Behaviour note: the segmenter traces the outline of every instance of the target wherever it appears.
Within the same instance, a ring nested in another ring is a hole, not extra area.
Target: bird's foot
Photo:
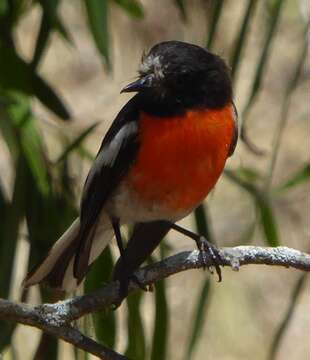
[[[222,277],[220,265],[221,263],[221,259],[218,248],[207,240],[205,237],[201,236],[196,241],[197,246],[202,260],[204,270],[207,266],[212,275],[213,273],[212,267],[213,265],[215,269],[218,276],[218,282],[222,282]],[[208,264],[208,257],[210,257],[212,261],[212,265]]]

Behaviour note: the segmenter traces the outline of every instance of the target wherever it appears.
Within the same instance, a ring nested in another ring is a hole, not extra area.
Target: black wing
[[[132,130],[138,124],[139,116],[138,97],[134,96],[122,109],[117,116],[104,138],[93,165],[88,175],[84,186],[81,204],[80,223],[80,229],[78,239],[78,248],[75,259],[74,266],[74,276],[79,280],[83,278],[87,271],[90,252],[97,221],[102,208],[112,192],[113,192],[135,159],[139,146],[137,136],[137,131],[132,131],[126,135],[120,146],[115,148],[115,154],[111,154],[113,158],[108,165],[105,160],[105,151],[124,127],[133,125]],[[113,151],[112,147],[109,151]]]
[[[229,150],[228,156],[232,156],[236,147],[238,139],[238,114],[237,109],[234,103],[234,101],[232,104],[233,106],[235,118],[235,127],[233,137]]]

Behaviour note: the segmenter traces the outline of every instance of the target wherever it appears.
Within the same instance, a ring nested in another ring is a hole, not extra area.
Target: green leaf
[[[197,303],[194,311],[193,320],[194,318],[192,329],[187,348],[185,359],[190,360],[198,343],[203,327],[206,317],[206,311],[207,309],[210,290],[210,280],[208,277],[204,282],[199,295],[197,299]]]
[[[237,168],[235,171],[236,175],[241,179],[248,182],[253,183],[257,182],[258,180],[262,180],[262,174],[257,171],[259,170],[249,167],[245,167],[244,166]]]
[[[67,146],[62,153],[58,158],[55,163],[59,163],[68,157],[69,154],[73,151],[78,149],[82,143],[93,130],[98,126],[99,122],[97,122],[88,127],[80,133],[81,134]]]
[[[0,43],[0,51],[1,55],[0,60],[0,66],[1,70],[0,75],[0,86],[5,90],[13,90],[21,92],[28,95],[35,95],[43,104],[57,115],[64,120],[70,119],[70,115],[63,103],[55,92],[39,75],[34,72],[30,65],[20,58],[12,48],[9,48]]]
[[[274,217],[272,208],[269,200],[267,196],[263,194],[261,194],[256,196],[256,203],[257,203],[261,218],[261,222],[265,236],[266,242],[269,246],[276,247],[274,246],[279,246],[280,244],[277,225]]]
[[[268,360],[274,360],[282,340],[296,309],[296,305],[297,305],[301,295],[304,288],[305,282],[307,278],[308,273],[304,273],[300,275],[293,289],[290,299],[290,303],[286,313],[277,330],[273,338],[269,353]]]
[[[11,323],[6,321],[0,320],[0,326],[1,330],[0,335],[0,352],[1,352],[11,343],[11,339],[14,331],[17,324]]]
[[[143,325],[143,320],[141,314],[141,302],[143,294],[141,291],[139,291],[129,295],[126,300],[127,301],[128,313],[127,325],[128,329],[128,339],[127,348],[125,354],[129,359],[142,360],[146,359],[146,354],[145,333]]]
[[[207,44],[207,48],[210,49],[212,49],[213,44],[216,32],[216,31],[219,21],[222,11],[225,0],[218,0],[214,2],[212,2],[213,8],[210,26],[209,29]]]
[[[34,54],[31,63],[32,68],[35,69],[38,65],[42,57],[42,56],[46,49],[49,39],[52,30],[55,25],[56,17],[56,13],[59,2],[59,0],[40,0],[39,2],[42,8],[42,11],[40,27],[37,38]]]
[[[185,3],[185,0],[174,0],[175,3],[179,10],[184,21],[187,19]]]
[[[231,74],[233,80],[234,78],[241,61],[241,57],[242,51],[245,46],[247,38],[247,37],[249,33],[248,29],[255,10],[256,4],[259,2],[256,0],[249,0],[247,8],[246,8],[242,23],[240,28],[239,33],[232,51],[231,59],[230,63],[231,67]]]
[[[50,188],[49,184],[48,169],[44,147],[42,141],[42,137],[37,130],[36,120],[32,115],[29,102],[25,98],[19,97],[20,101],[19,102],[9,107],[9,114],[18,132],[18,137],[22,152],[37,182],[42,193],[47,194]]]
[[[103,286],[104,283],[108,281],[111,276],[113,267],[113,260],[111,251],[109,247],[104,250],[102,255],[96,260],[92,266],[90,271],[87,276],[84,287],[86,293],[90,292]],[[116,321],[115,312],[108,310],[92,314],[96,337],[99,341],[108,347],[113,348],[115,344],[116,332]]]
[[[251,183],[245,181],[241,179],[237,176],[235,172],[226,169],[224,172],[227,177],[236,184],[248,192],[254,199],[260,214],[260,219],[263,230],[265,237],[266,243],[271,246],[279,246],[280,244],[277,225],[274,217],[272,208],[270,202],[269,196],[265,193],[261,191]]]
[[[88,20],[90,27],[91,32],[93,36],[96,46],[106,63],[108,67],[110,67],[109,50],[109,45],[108,22],[108,0],[84,0],[87,12]]]
[[[165,282],[164,280],[157,283],[155,287],[155,312],[154,329],[152,339],[152,345],[151,360],[165,360],[167,355],[167,345],[169,329],[169,313],[167,299]]]
[[[16,160],[19,152],[19,145],[16,136],[16,132],[13,124],[8,114],[7,110],[8,106],[2,106],[2,104],[0,104],[0,115],[1,119],[0,124],[0,129],[2,133],[2,136],[5,141],[10,152],[13,160]]]
[[[244,137],[246,133],[245,128],[244,128],[248,117],[249,111],[253,104],[261,88],[262,82],[263,77],[268,60],[269,54],[271,49],[272,41],[276,32],[277,25],[279,21],[282,8],[285,0],[276,0],[273,7],[266,30],[264,41],[257,65],[253,82],[251,87],[250,94],[242,115],[243,121],[241,135],[242,139],[246,140]],[[249,142],[245,142],[246,144]]]
[[[7,0],[0,0],[0,17],[1,17],[6,14],[8,7],[8,5]]]
[[[16,165],[16,170],[12,200],[7,207],[6,213],[4,219],[2,219],[2,224],[3,230],[1,231],[0,252],[0,261],[1,265],[0,280],[0,297],[4,298],[8,297],[13,271],[13,265],[15,254],[18,238],[18,231],[20,223],[24,215],[25,211],[25,160],[20,156]]]
[[[12,334],[14,330],[16,325],[12,323],[10,323],[6,321],[0,321],[0,329],[1,327],[0,336],[0,353],[4,348],[10,344]],[[9,209],[9,204],[4,193],[4,190],[1,183],[0,184],[0,219],[2,219],[2,223],[4,223],[5,219],[5,215],[6,215]],[[3,246],[3,242],[8,239],[5,239],[5,226],[1,226],[0,229],[0,249],[2,250]]]
[[[214,243],[214,241],[211,229],[210,223],[210,219],[208,215],[207,207],[205,204],[201,204],[198,208],[195,209],[195,218],[197,233],[204,237],[209,241],[213,243]]]
[[[300,52],[292,77],[288,83],[283,100],[281,108],[281,116],[275,131],[275,134],[273,142],[274,146],[273,145],[270,163],[265,182],[265,188],[269,191],[271,185],[273,174],[277,159],[282,140],[284,130],[287,124],[289,116],[289,111],[291,103],[291,99],[294,91],[298,84],[299,79],[307,57],[308,49],[308,43],[306,40],[303,47]],[[307,37],[309,32],[310,24],[310,19],[305,27],[303,36]]]
[[[143,7],[138,0],[114,0],[114,2],[122,8],[129,14],[133,17],[140,19],[144,17],[144,12]]]
[[[64,120],[70,120],[70,114],[61,100],[53,88],[49,85],[36,73],[32,73],[32,79],[33,93],[47,108],[53,112],[59,117]]]
[[[281,191],[290,189],[299,185],[305,182],[310,181],[310,163],[306,165],[296,173],[288,180],[277,188],[277,191]]]
[[[67,41],[69,44],[74,45],[74,41],[71,35],[68,31],[64,24],[59,16],[56,16],[55,23],[55,30],[61,35],[63,39]]]

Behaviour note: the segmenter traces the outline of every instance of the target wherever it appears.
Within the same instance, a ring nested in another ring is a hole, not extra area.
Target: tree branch
[[[112,282],[103,288],[91,293],[56,303],[33,306],[22,303],[18,304],[0,298],[0,318],[39,328],[45,332],[62,339],[86,351],[106,360],[119,360],[127,358],[105,347],[84,335],[70,324],[74,320],[79,318],[86,314],[92,313],[101,310],[121,301],[118,282]],[[239,270],[240,265],[255,264],[275,265],[294,268],[310,272],[310,255],[296,250],[284,247],[271,248],[248,246],[240,246],[231,248],[224,248],[220,249],[221,266],[230,266],[234,270]],[[141,284],[147,286],[176,273],[191,269],[203,267],[203,263],[198,251],[194,250],[179,253],[154,264],[139,269],[135,274]],[[136,283],[130,283],[129,292],[139,289]],[[208,257],[207,262],[211,267],[212,259]]]

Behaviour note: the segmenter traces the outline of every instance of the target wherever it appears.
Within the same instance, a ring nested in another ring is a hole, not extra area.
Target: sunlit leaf
[[[194,311],[191,334],[190,335],[185,357],[184,359],[190,360],[198,343],[205,321],[206,312],[208,305],[209,294],[210,288],[210,280],[208,277],[203,283],[201,290],[197,298],[197,303]]]
[[[97,47],[103,58],[108,66],[110,66],[109,53],[109,45],[108,22],[108,0],[84,0],[86,7],[89,25],[94,39]]]
[[[125,354],[129,359],[144,360],[146,356],[145,334],[141,312],[141,302],[143,295],[143,291],[139,291],[129,295],[126,300],[127,301],[128,313],[127,325],[128,331],[128,339],[127,348]]]
[[[62,161],[66,158],[67,158],[70,153],[74,150],[77,150],[90,133],[97,127],[99,123],[97,122],[88,127],[80,133],[81,134],[67,146],[62,153],[58,158],[56,161],[56,163],[58,163]]]
[[[108,247],[95,262],[92,266],[90,271],[87,276],[84,287],[86,293],[90,292],[103,286],[110,278],[112,273],[113,265],[113,260],[111,251]],[[92,314],[96,337],[101,343],[105,344],[108,348],[113,348],[115,344],[116,332],[116,323],[115,312],[108,310]]]
[[[116,4],[123,8],[128,14],[136,18],[140,19],[144,17],[144,12],[143,7],[139,1],[135,0],[113,0]]]

